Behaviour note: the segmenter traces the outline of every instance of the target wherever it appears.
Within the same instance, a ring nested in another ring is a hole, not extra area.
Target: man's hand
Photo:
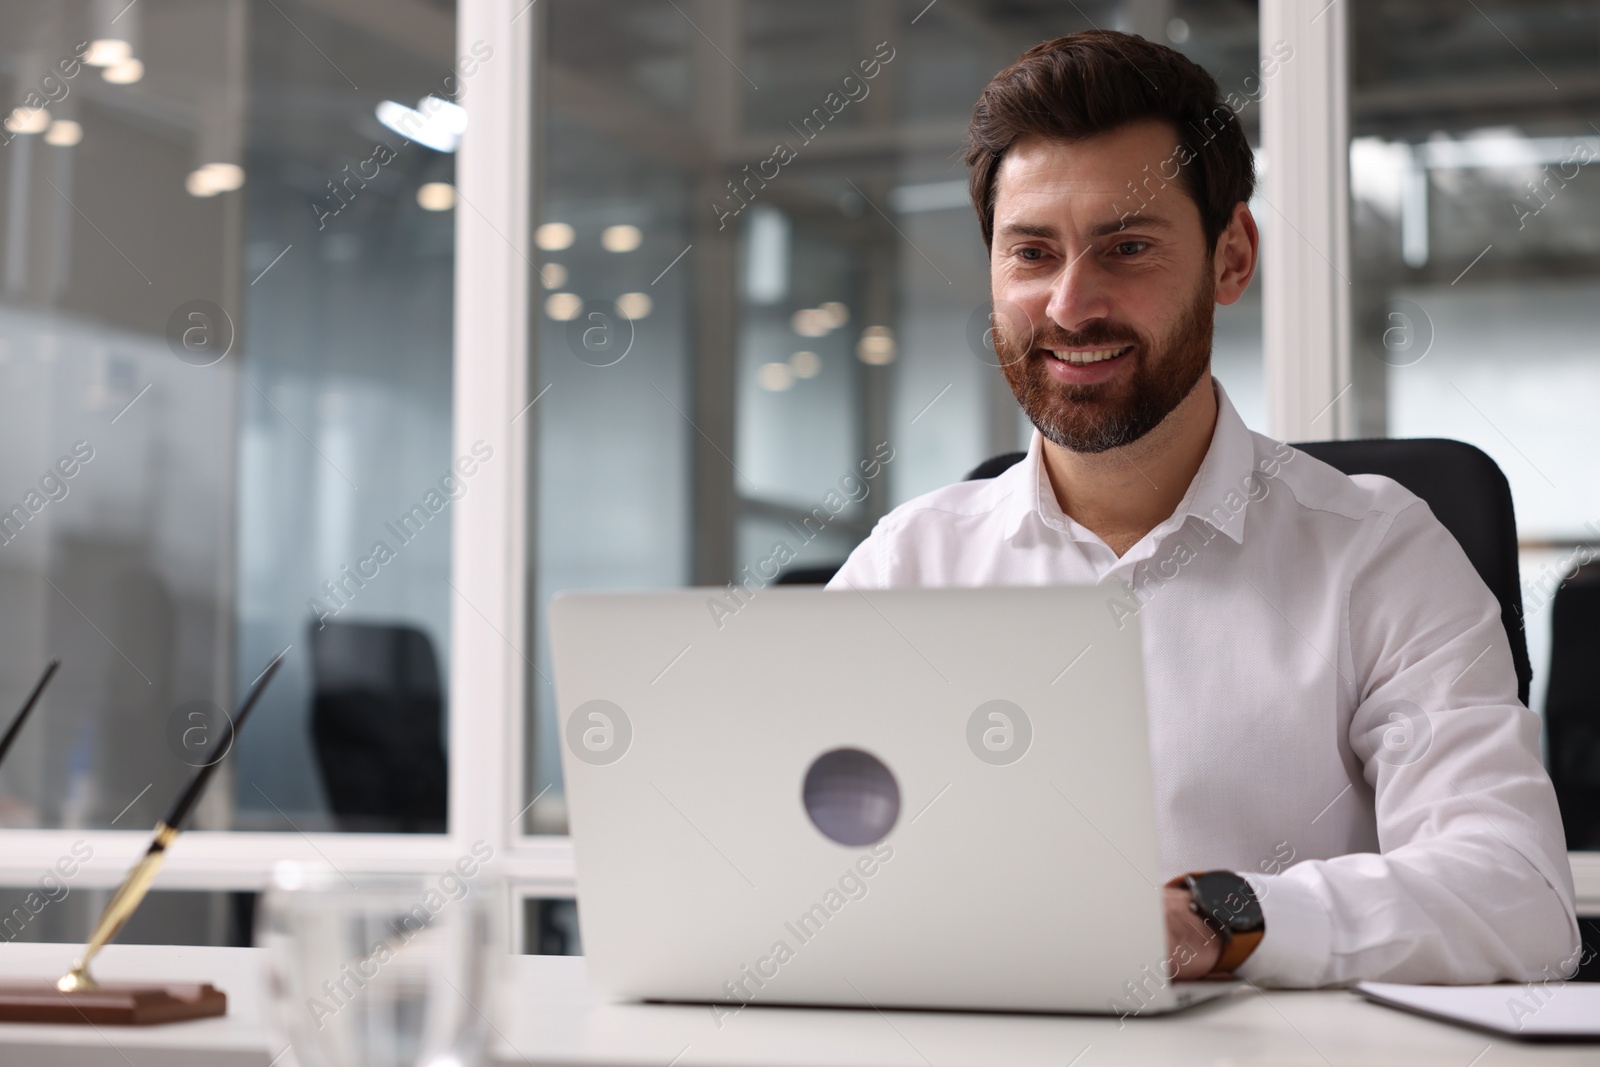
[[[1209,973],[1221,957],[1223,940],[1191,908],[1191,893],[1185,888],[1164,888],[1165,909],[1169,951],[1169,966],[1176,980],[1199,979]]]

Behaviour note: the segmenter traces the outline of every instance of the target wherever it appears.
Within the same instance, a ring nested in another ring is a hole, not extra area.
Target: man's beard
[[[1209,366],[1214,322],[1214,284],[1208,270],[1190,305],[1159,349],[1134,327],[1098,320],[1081,332],[1068,331],[1047,320],[1030,339],[1014,337],[1007,323],[996,323],[995,343],[1004,375],[1028,418],[1044,437],[1059,446],[1081,453],[1099,453],[1135,442],[1155,428],[1191,391]],[[1112,381],[1087,385],[1067,385],[1055,379],[1046,363],[1049,348],[1110,347],[1127,344],[1137,346],[1123,358],[1134,360],[1133,368]]]

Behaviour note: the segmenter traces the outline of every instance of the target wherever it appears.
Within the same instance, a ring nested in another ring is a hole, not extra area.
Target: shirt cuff
[[[1314,888],[1283,874],[1270,875],[1239,872],[1252,887],[1261,905],[1265,929],[1264,937],[1253,952],[1234,972],[1240,979],[1281,987],[1311,988],[1321,984],[1331,958],[1331,918]]]

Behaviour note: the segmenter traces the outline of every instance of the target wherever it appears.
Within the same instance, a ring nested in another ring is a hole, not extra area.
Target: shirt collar
[[[1172,516],[1156,527],[1158,537],[1184,524],[1191,515],[1210,523],[1236,543],[1242,543],[1247,505],[1261,490],[1253,488],[1260,477],[1255,474],[1255,452],[1253,438],[1219,382],[1213,379],[1218,410],[1214,431],[1205,458]],[[1030,516],[1077,539],[1094,536],[1062,512],[1046,474],[1042,458],[1043,436],[1035,429],[1024,458],[995,479],[995,491],[1003,496],[996,504],[1004,516],[1003,536],[1012,540]]]

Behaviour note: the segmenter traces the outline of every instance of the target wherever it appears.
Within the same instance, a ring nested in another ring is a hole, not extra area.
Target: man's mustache
[[[1070,331],[1053,324],[1035,331],[1032,347],[1038,349],[1109,347],[1119,345],[1138,345],[1142,343],[1140,335],[1128,326],[1109,323],[1093,323],[1078,331]]]
[[[1055,323],[1036,327],[1031,332],[1025,324],[1020,331],[1011,331],[1010,341],[1012,347],[1027,344],[1028,349],[1107,349],[1125,344],[1144,344],[1144,340],[1132,327],[1121,323],[1095,322],[1080,330],[1064,330]]]

